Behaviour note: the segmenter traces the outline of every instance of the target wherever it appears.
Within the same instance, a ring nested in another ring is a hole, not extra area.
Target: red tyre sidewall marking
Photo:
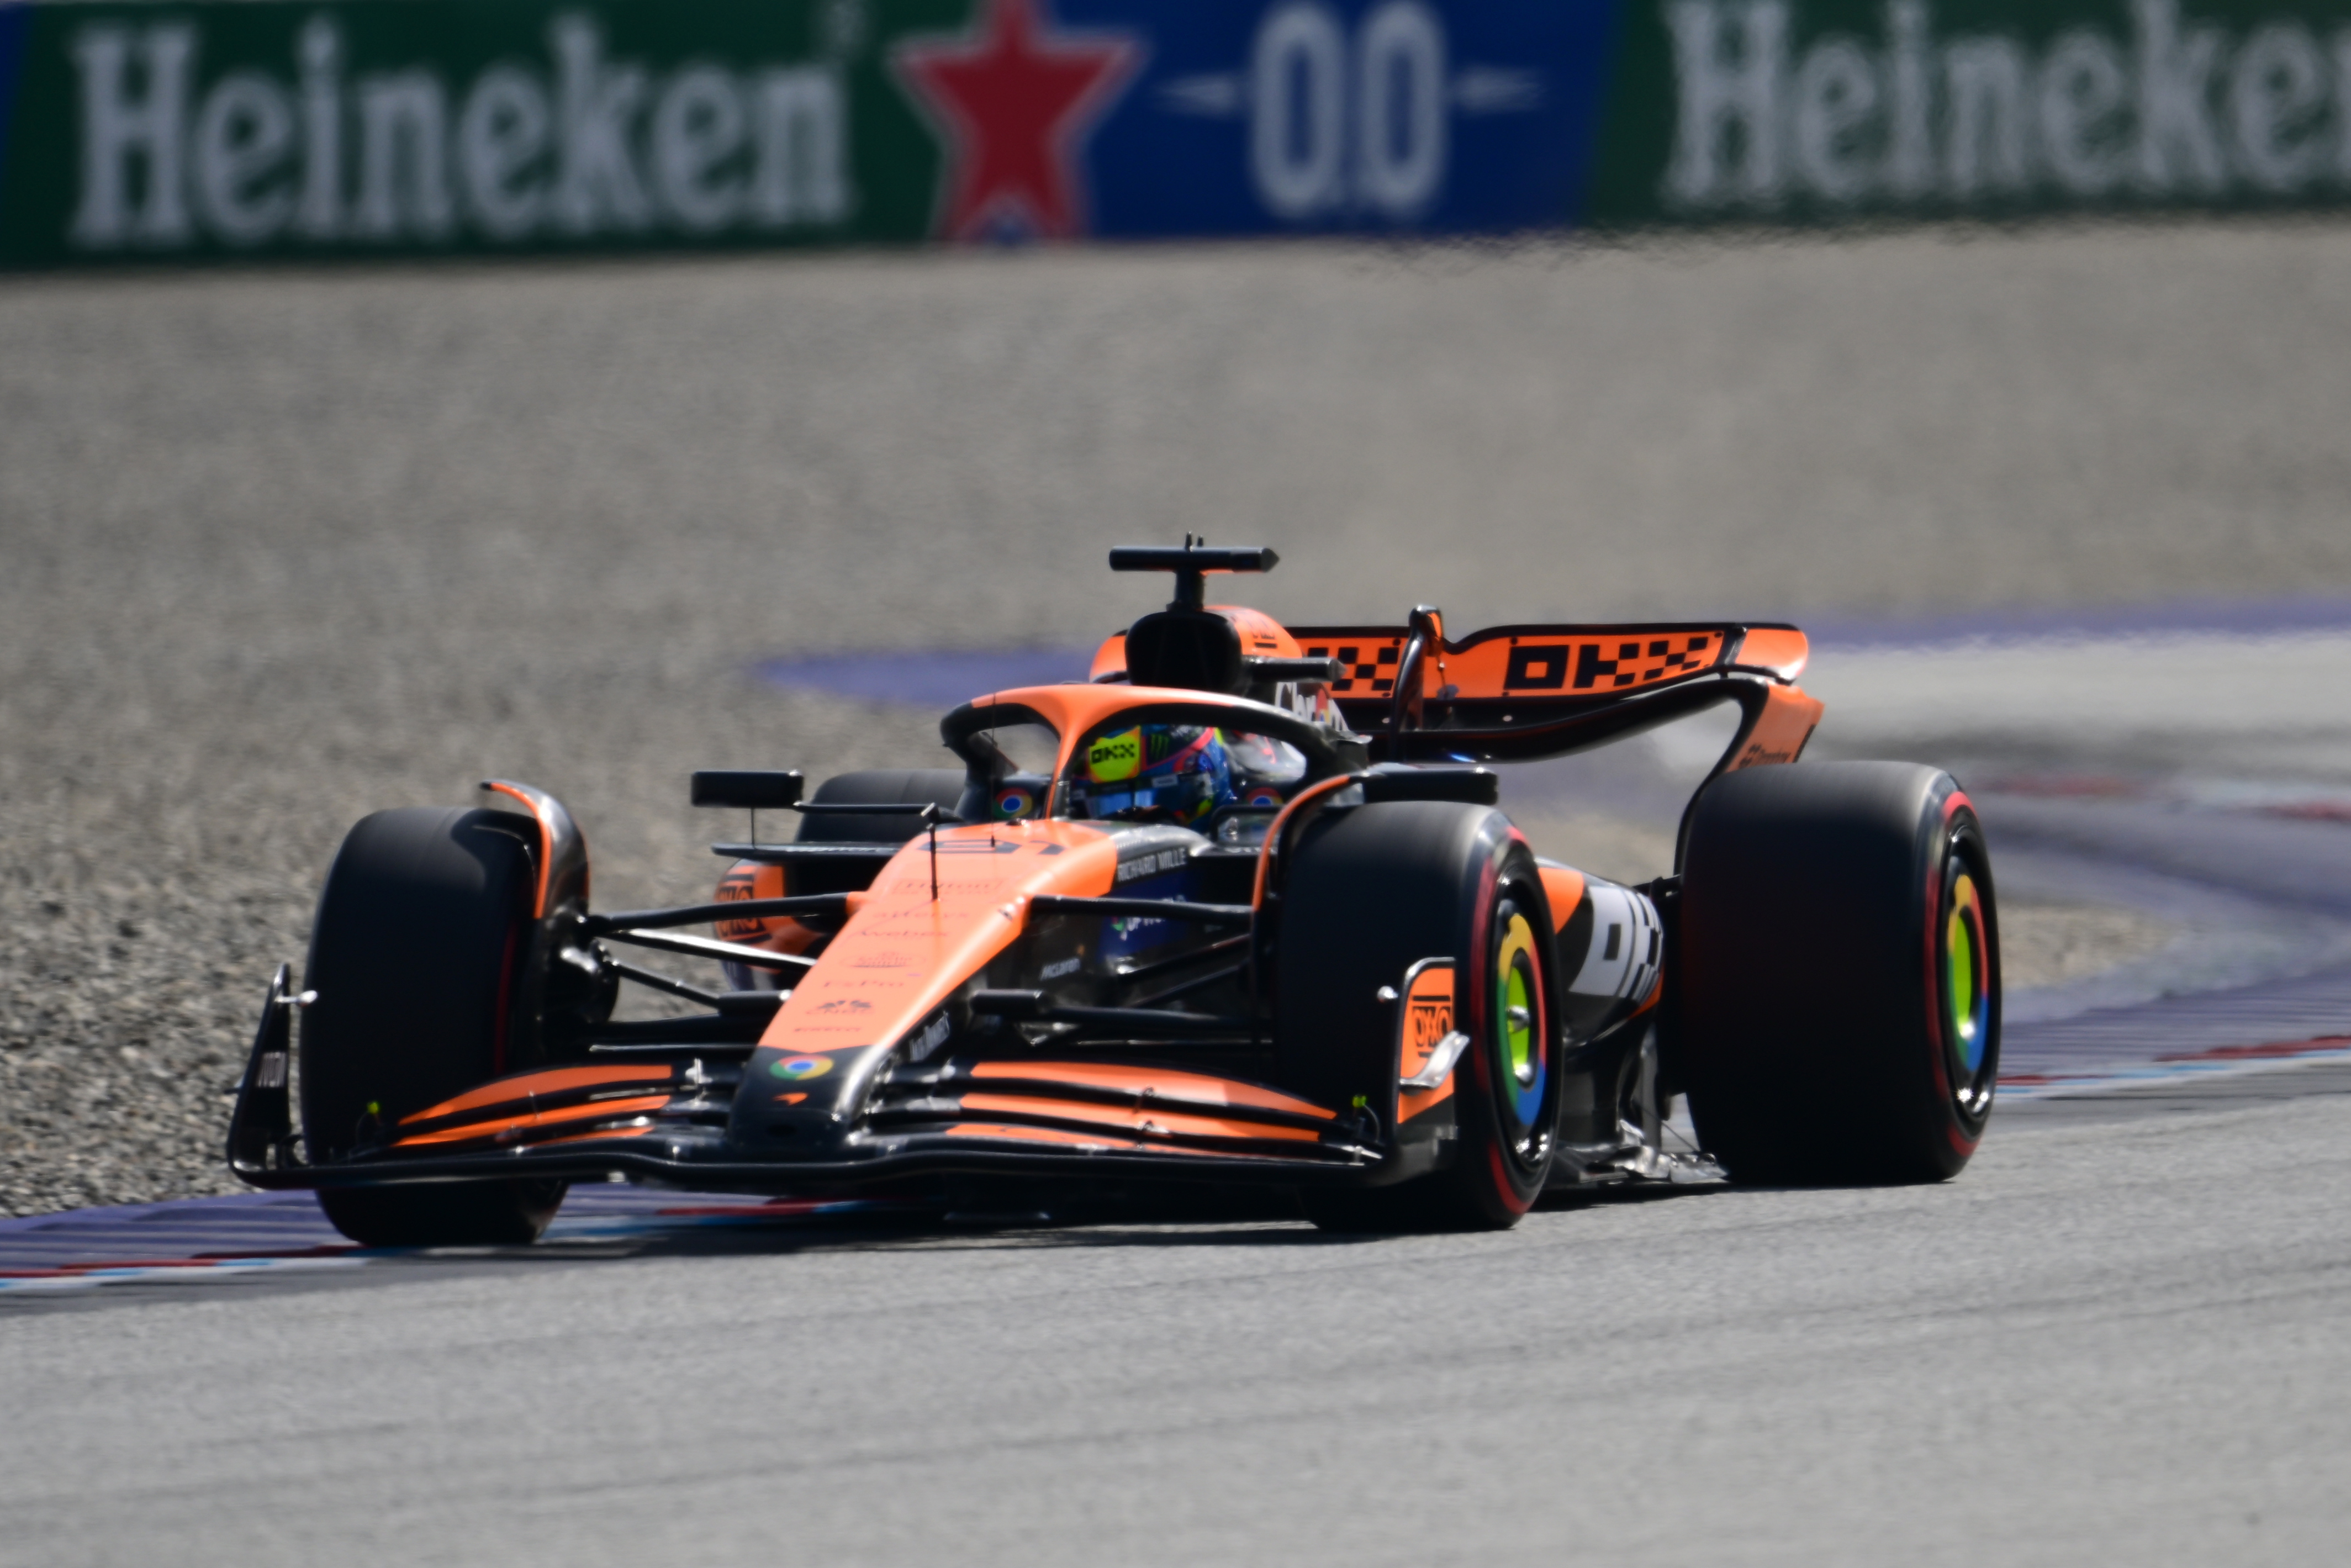
[[[1489,1175],[1494,1195],[1507,1212],[1522,1215],[1532,1207],[1533,1197],[1520,1197],[1501,1152],[1499,1137],[1502,1113],[1491,1061],[1489,977],[1486,972],[1493,938],[1492,920],[1500,864],[1510,843],[1525,844],[1524,837],[1512,828],[1503,847],[1488,858],[1479,874],[1471,943],[1476,963],[1463,966],[1456,988],[1467,980],[1470,993],[1468,1013],[1477,1044],[1470,1053],[1475,1082],[1486,1113],[1493,1117],[1498,1140],[1489,1146]]]
[[[1510,1179],[1499,1145],[1489,1145],[1489,1164],[1497,1195],[1505,1208],[1514,1214],[1523,1215],[1531,1208],[1533,1199],[1530,1197],[1522,1199],[1518,1195],[1515,1184]]]

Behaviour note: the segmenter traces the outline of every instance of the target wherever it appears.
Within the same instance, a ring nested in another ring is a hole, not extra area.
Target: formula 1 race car
[[[693,800],[753,813],[710,903],[666,910],[595,911],[582,833],[553,796],[500,780],[481,810],[387,810],[353,827],[326,879],[300,991],[277,970],[228,1134],[232,1169],[257,1187],[311,1187],[342,1232],[369,1245],[529,1241],[573,1180],[619,1176],[708,1191],[906,1194],[993,1178],[1078,1187],[1196,1181],[1287,1187],[1320,1226],[1358,1230],[1510,1226],[1547,1189],[1671,1176],[1664,1124],[1685,1093],[1701,1149],[1732,1181],[1767,1183],[1931,1182],[1958,1173],[1986,1127],[1998,1065],[2001,996],[1995,904],[1984,838],[1967,798],[1947,773],[1903,763],[1796,764],[1823,709],[1795,685],[1808,643],[1792,626],[1730,623],[1506,626],[1450,641],[1429,607],[1397,626],[1285,628],[1256,611],[1205,604],[1207,575],[1271,570],[1272,550],[1205,548],[1114,549],[1113,570],[1174,572],[1176,600],[1103,644],[1089,681],[996,692],[954,709],[940,727],[958,768],[843,774],[806,793],[799,772],[696,773]],[[1628,887],[1538,857],[1499,809],[1493,768],[1598,746],[1725,703],[1739,710],[1735,737],[1683,813],[1675,874]],[[726,980],[693,986],[616,956],[632,946],[716,962]],[[614,1020],[624,981],[697,1003],[694,1016]],[[790,842],[760,840],[758,811],[798,813]]]

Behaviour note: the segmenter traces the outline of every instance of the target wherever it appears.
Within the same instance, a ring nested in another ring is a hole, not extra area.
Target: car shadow
[[[1431,1229],[1344,1231],[1319,1229],[1289,1194],[1243,1191],[1187,1200],[1157,1194],[1123,1203],[1094,1201],[1059,1206],[1051,1200],[961,1207],[876,1218],[860,1216],[763,1220],[755,1217],[659,1228],[657,1220],[623,1239],[553,1239],[528,1249],[484,1249],[486,1256],[593,1261],[605,1255],[637,1259],[786,1255],[805,1251],[879,1250],[942,1251],[1042,1249],[1358,1247],[1444,1233]],[[1534,1212],[1548,1215],[1691,1197],[1729,1190],[1724,1182],[1644,1183],[1565,1189],[1539,1198]]]
[[[543,1239],[532,1245],[415,1249],[361,1249],[332,1235],[321,1216],[276,1215],[284,1242],[257,1251],[235,1246],[182,1251],[179,1263],[89,1263],[86,1278],[54,1281],[73,1290],[0,1292],[0,1314],[72,1310],[267,1293],[321,1291],[454,1277],[478,1278],[672,1260],[752,1260],[831,1252],[1082,1251],[1107,1249],[1351,1249],[1410,1242],[1429,1232],[1326,1232],[1310,1222],[1293,1194],[1253,1188],[1047,1191],[1006,1185],[967,1189],[891,1206],[663,1193],[588,1187],[577,1193]],[[1569,1189],[1539,1201],[1540,1216],[1724,1190],[1720,1183]],[[140,1249],[145,1259],[164,1257],[170,1239],[161,1234]],[[178,1217],[161,1214],[151,1218],[166,1231]]]

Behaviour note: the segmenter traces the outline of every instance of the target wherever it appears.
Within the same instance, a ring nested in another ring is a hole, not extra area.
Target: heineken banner
[[[1491,232],[1553,225],[1839,221],[1851,216],[2333,204],[2351,199],[2351,0],[351,0],[346,4],[0,4],[0,264],[23,267],[208,257],[520,253],[623,248],[1368,232]]]
[[[1667,0],[1626,8],[1583,216],[1602,221],[1832,221],[1853,215],[1999,215],[2035,210],[2113,210],[2341,204],[2351,200],[2351,5],[2339,0],[2197,4],[2195,0]]]

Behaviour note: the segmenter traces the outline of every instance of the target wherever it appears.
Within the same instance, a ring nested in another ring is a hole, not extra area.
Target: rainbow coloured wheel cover
[[[1954,1097],[1972,1113],[1989,1098],[1992,1063],[1988,1061],[1992,1033],[1992,956],[1987,911],[1976,876],[1962,858],[1954,854],[1947,864],[1942,915],[1938,938],[1942,1029]]]
[[[1549,1086],[1549,1053],[1543,1043],[1547,1027],[1534,932],[1526,916],[1506,903],[1492,974],[1492,1012],[1501,1078],[1498,1097],[1510,1118],[1512,1142],[1522,1145],[1540,1124]]]

